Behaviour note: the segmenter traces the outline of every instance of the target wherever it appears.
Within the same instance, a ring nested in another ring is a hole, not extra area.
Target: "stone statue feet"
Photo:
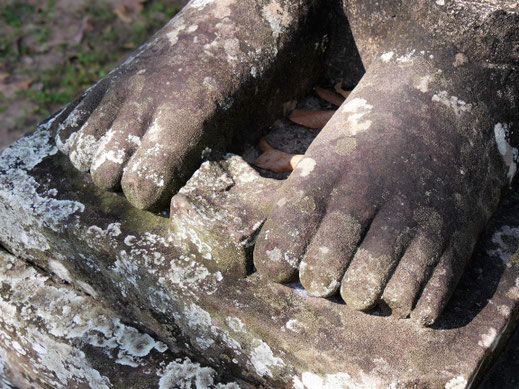
[[[312,144],[282,189],[256,243],[254,259],[257,270],[278,283],[299,279],[312,295],[327,297],[339,291],[349,307],[366,311],[378,304],[387,305],[398,318],[410,315],[423,324],[433,324],[447,303],[482,228],[498,204],[501,192],[515,175],[518,154],[511,128],[517,124],[516,103],[519,81],[515,52],[517,15],[499,9],[499,4],[452,2],[390,2],[391,7],[380,7],[378,2],[353,1],[344,3],[367,74]],[[284,104],[316,84],[327,35],[327,1],[192,0],[185,9],[132,56],[63,112],[57,121],[56,143],[78,169],[91,172],[94,182],[103,189],[122,189],[129,201],[138,208],[155,209],[164,206],[200,164],[205,147],[226,148],[237,139],[259,139],[258,128],[266,128]],[[382,18],[366,17],[371,9],[384,11]]]
[[[504,125],[493,120],[500,115],[497,108],[490,115],[488,93],[467,86],[487,77],[479,64],[469,64],[464,56],[446,44],[435,46],[425,32],[410,31],[410,35],[395,41],[372,62],[365,76],[310,146],[302,160],[279,192],[270,215],[263,227],[255,246],[254,261],[257,270],[272,280],[283,283],[299,280],[311,295],[327,297],[339,292],[348,306],[357,310],[368,310],[380,304],[400,318],[411,316],[422,324],[430,325],[439,317],[460,277],[480,232],[497,205],[502,188],[508,185],[515,170],[517,151],[507,143]]]
[[[142,209],[158,209],[167,206],[171,197],[191,176],[202,161],[202,153],[206,147],[225,149],[232,141],[237,131],[245,132],[280,109],[288,98],[279,85],[278,72],[288,73],[284,66],[290,66],[290,55],[284,55],[282,65],[277,62],[278,54],[288,45],[298,44],[293,55],[299,55],[298,50],[305,51],[301,58],[304,64],[290,75],[298,78],[322,56],[322,47],[319,42],[323,34],[305,19],[315,10],[310,1],[301,1],[296,4],[287,3],[284,8],[275,1],[260,5],[251,0],[236,2],[232,0],[212,1],[193,0],[181,12],[132,56],[102,80],[84,93],[78,101],[63,112],[56,122],[57,130],[56,142],[60,150],[66,154],[77,169],[90,173],[95,184],[105,190],[122,190],[131,204]],[[287,79],[286,89],[293,93],[294,83]],[[251,115],[249,106],[261,106]],[[264,104],[267,95],[273,104]]]

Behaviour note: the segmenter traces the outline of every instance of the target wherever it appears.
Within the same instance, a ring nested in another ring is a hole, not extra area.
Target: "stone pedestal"
[[[100,335],[107,344],[112,341],[105,334],[128,333],[128,344],[136,343],[137,353],[146,348],[155,367],[160,358],[171,361],[176,351],[209,367],[214,384],[223,376],[223,382],[236,381],[240,385],[305,388],[364,388],[392,387],[460,388],[476,384],[516,322],[519,294],[519,257],[512,255],[519,245],[519,204],[515,195],[504,201],[489,225],[462,280],[441,320],[433,328],[421,328],[409,320],[397,320],[377,312],[364,313],[351,310],[340,300],[309,297],[299,285],[278,285],[262,280],[252,267],[251,247],[270,207],[271,196],[282,181],[260,176],[239,156],[227,155],[205,163],[173,200],[170,215],[149,213],[132,208],[121,194],[102,192],[91,183],[89,175],[77,172],[55,148],[47,123],[6,149],[0,157],[0,243],[13,255],[66,282],[67,286],[53,287],[48,276],[39,276],[32,267],[26,271],[35,288],[10,289],[21,273],[11,273],[9,266],[25,267],[11,256],[2,253],[0,347],[5,370],[29,373],[9,355],[14,355],[28,367],[31,360],[41,364],[45,355],[37,336],[22,329],[31,321],[46,316],[46,338],[62,334],[69,343],[81,339],[79,350],[86,355]],[[62,299],[71,293],[79,306],[109,307],[94,319],[78,314],[85,326],[61,331],[65,322],[71,320],[68,302]],[[32,301],[31,291],[50,293],[54,287],[57,296],[48,295],[37,316],[21,314],[17,320],[11,319],[26,309],[16,301]],[[117,368],[117,359],[138,360],[127,354],[126,343],[117,338],[105,361]],[[58,384],[69,387],[57,375],[41,375],[42,387]],[[84,382],[76,387],[100,387],[85,374]],[[107,370],[97,370],[95,376],[106,384]],[[98,368],[85,365],[66,364],[86,372]]]
[[[211,368],[191,360],[136,328],[125,324],[115,312],[89,296],[42,272],[4,251],[0,251],[0,313],[0,385],[3,389],[13,386],[19,389],[32,388],[109,388],[116,387],[149,389],[154,388],[191,387],[191,386],[236,389],[240,386],[236,383],[221,383],[222,377]]]

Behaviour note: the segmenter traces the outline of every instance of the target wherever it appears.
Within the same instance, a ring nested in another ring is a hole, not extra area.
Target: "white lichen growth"
[[[467,103],[455,96],[449,96],[448,91],[440,91],[432,96],[432,102],[438,102],[452,109],[457,116],[461,115],[472,110],[472,105]]]
[[[189,6],[198,10],[200,10],[204,8],[206,6],[214,2],[214,0],[194,0],[189,3]]]
[[[282,255],[281,250],[277,247],[272,248],[274,249],[268,250],[265,253],[269,260],[273,262],[277,262],[281,261]]]
[[[270,347],[263,341],[259,339],[254,339],[252,343],[253,347],[250,357],[250,361],[255,370],[258,375],[262,376],[266,376],[273,377],[271,369],[274,367],[284,367],[285,365],[282,359],[274,356],[272,351]]]
[[[414,49],[407,53],[397,58],[396,60],[399,65],[405,65],[412,64],[413,62],[413,58],[415,54],[416,50]]]
[[[497,337],[497,332],[495,328],[489,328],[488,332],[484,334],[481,335],[481,339],[479,340],[478,345],[485,348],[488,348],[492,346]]]
[[[494,232],[491,240],[495,248],[487,250],[488,255],[499,259],[503,261],[503,263],[507,264],[515,252],[515,248],[519,242],[519,227],[502,226],[498,231]]]
[[[508,170],[507,175],[511,183],[517,171],[518,149],[513,147],[509,144],[510,132],[510,126],[506,124],[498,123],[494,126],[494,133],[497,146],[499,151]]]
[[[386,52],[381,55],[381,58],[383,62],[387,63],[391,60],[394,55],[394,52],[392,51],[388,51],[390,52]]]
[[[347,120],[346,135],[350,136],[354,136],[359,133],[363,132],[370,128],[372,121],[370,120],[361,120],[364,116],[370,113],[373,107],[372,105],[368,104],[366,100],[361,98],[354,98],[341,108],[341,112],[349,114]]]
[[[464,389],[466,388],[468,383],[467,382],[466,378],[460,375],[448,381],[445,385],[445,389]]]
[[[263,16],[269,24],[273,35],[276,39],[280,36],[285,29],[289,27],[291,20],[290,16],[282,7],[278,1],[274,0],[267,5],[262,8],[262,12]]]
[[[17,291],[7,302],[0,298],[0,360],[12,352],[1,345],[10,345],[17,353],[31,358],[31,371],[44,381],[55,387],[67,387],[73,384],[83,383],[98,388],[107,388],[111,386],[108,378],[103,376],[93,367],[83,351],[83,345],[89,345],[99,350],[116,363],[137,367],[143,366],[147,363],[144,358],[154,349],[161,354],[168,349],[164,343],[158,342],[150,336],[122,323],[113,313],[90,299],[66,287],[61,287],[50,282],[48,277],[27,266],[14,257],[0,252],[0,282]],[[10,341],[10,337],[6,330],[16,328],[17,339]]]
[[[92,135],[87,134],[81,130],[89,125],[87,121],[79,131],[77,136],[75,140],[74,148],[70,151],[69,156],[70,160],[76,169],[87,173],[90,169],[92,164],[93,158],[98,149],[99,145],[101,141]]]
[[[305,177],[309,175],[314,169],[316,165],[316,161],[314,159],[310,158],[306,157],[308,158],[303,158],[298,164],[296,168],[300,176]]]
[[[51,142],[50,126],[54,120],[49,120],[48,122],[38,127],[34,133],[20,139],[4,150],[0,156],[0,208],[0,212],[3,216],[0,220],[0,234],[4,239],[4,243],[8,246],[17,254],[25,249],[46,250],[50,247],[42,230],[47,229],[60,233],[65,229],[66,221],[74,222],[73,215],[84,211],[84,205],[76,201],[64,200],[59,200],[53,197],[58,191],[54,188],[48,188],[45,192],[30,174],[30,171],[48,157],[55,154],[59,151]]]
[[[209,367],[202,367],[199,363],[193,362],[188,358],[184,360],[179,359],[168,364],[163,371],[159,373],[159,389],[168,389],[172,388],[185,389],[198,388],[203,389],[207,388],[222,389],[240,389],[239,385],[235,383],[219,384],[214,384],[216,374],[215,370]]]
[[[117,143],[113,144],[113,139],[115,132],[111,128],[99,142],[98,148],[92,160],[91,170],[94,171],[98,169],[104,165],[107,161],[117,165],[121,165],[125,162],[127,154],[125,149]],[[139,139],[138,137],[135,138]]]
[[[295,389],[355,389],[359,388],[382,387],[378,385],[365,385],[365,384],[356,382],[349,374],[340,372],[341,373],[329,374],[321,376],[311,372],[305,372],[299,377],[293,377],[293,385]]]
[[[430,83],[432,79],[431,76],[427,75],[422,77],[421,77],[416,80],[415,81],[413,85],[414,87],[423,93],[425,93],[429,91],[429,83]]]
[[[296,333],[300,333],[306,329],[306,325],[295,319],[289,319],[285,325],[287,329]]]

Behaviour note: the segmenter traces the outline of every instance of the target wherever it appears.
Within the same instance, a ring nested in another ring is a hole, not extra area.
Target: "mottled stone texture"
[[[221,384],[221,376],[209,367],[205,367],[183,356],[173,347],[159,341],[137,328],[125,324],[124,319],[91,297],[13,256],[0,249],[0,386],[22,389],[37,388],[139,388],[143,389],[156,388],[190,387],[194,384],[198,387],[236,389],[240,386],[236,383]]]
[[[114,317],[122,317],[125,328],[135,327],[151,335],[155,342],[161,342],[220,372],[234,376],[239,382],[276,387],[314,388],[325,384],[340,387],[412,387],[418,385],[431,388],[469,384],[477,380],[515,322],[518,298],[519,268],[512,254],[519,245],[516,232],[519,225],[517,199],[505,202],[486,233],[479,249],[443,317],[433,328],[422,328],[407,320],[397,320],[371,313],[353,311],[338,301],[309,297],[298,285],[284,286],[266,282],[255,273],[245,277],[234,275],[214,257],[211,246],[183,245],[169,230],[168,218],[132,208],[122,196],[97,189],[87,174],[77,172],[55,148],[47,124],[4,151],[1,157],[0,194],[0,243],[15,255],[64,280],[77,290],[82,290],[90,296],[74,292],[78,301],[102,302],[118,313],[106,323],[117,327]],[[244,265],[249,261],[245,251],[236,250],[236,242],[250,241],[256,229],[246,223],[262,221],[261,205],[249,202],[264,199],[266,204],[274,181],[257,176],[239,157],[227,156],[219,161],[207,162],[173,203],[178,205],[201,204],[191,221],[192,213],[182,211],[174,216],[193,226],[205,219],[208,232],[215,220],[220,229],[229,231],[229,251],[236,259],[241,252]],[[66,330],[50,320],[47,337],[64,334],[67,341],[84,341],[85,347],[97,334],[94,327]],[[3,344],[8,340],[28,347],[27,355],[37,359],[38,343],[3,323]],[[70,289],[64,286],[48,301],[49,311],[65,322],[68,302],[61,303]],[[241,213],[217,220],[220,204],[228,204],[238,210],[238,191],[242,182],[247,182]],[[17,309],[12,287],[2,286],[2,308],[12,313]],[[9,260],[17,270],[25,266],[8,256],[2,271],[2,279],[15,281],[18,273],[8,268]],[[189,239],[204,244],[204,229],[197,225]],[[39,300],[21,289],[18,298],[34,305]],[[41,276],[39,295],[48,289],[43,288],[49,276]],[[151,352],[162,358],[163,344]],[[103,331],[117,332],[116,327],[103,327]],[[35,271],[28,267],[27,273],[39,279]],[[24,356],[11,350],[9,358]],[[220,246],[214,255],[226,256]],[[235,231],[243,234],[239,240],[232,236]],[[256,198],[249,196],[256,189]]]
[[[22,386],[33,377],[66,386],[70,372],[65,368],[62,376],[34,372],[45,352],[37,336],[63,336],[55,342],[75,344],[67,367],[77,369],[85,385],[98,386],[111,376],[94,366],[97,357],[80,363],[100,334],[113,346],[106,355],[134,365],[137,357],[119,340],[110,343],[108,334],[131,333],[141,346],[165,355],[165,345],[241,383],[271,387],[462,387],[476,384],[515,324],[519,297],[518,245],[519,208],[515,193],[504,201],[487,227],[469,266],[455,292],[454,288],[477,237],[496,208],[503,189],[510,185],[518,167],[516,97],[519,95],[516,48],[518,13],[503,1],[482,2],[448,1],[335,2],[323,10],[335,16],[329,30],[330,48],[339,48],[339,60],[328,58],[329,68],[318,69],[326,44],[319,1],[195,1],[131,59],[54,118],[3,152],[0,158],[0,243],[18,258],[55,275],[75,288],[67,295],[68,286],[53,295],[32,268],[12,265],[35,279],[34,293],[27,289],[11,294],[9,281],[26,280],[5,265],[1,308],[4,310],[2,360],[10,380]],[[333,79],[342,75],[341,63],[353,70],[346,83],[354,85],[362,73],[361,59],[368,72],[310,148],[294,174],[284,183],[258,175],[237,155],[216,153],[192,175],[211,150],[207,146],[240,149],[245,141],[255,141],[274,116],[325,72]],[[96,307],[99,320],[79,330],[75,321],[87,320],[89,312],[79,310],[72,324],[60,304],[64,298],[103,303],[116,313]],[[251,250],[260,229],[255,266],[269,262],[271,278],[278,281],[300,278],[307,291],[331,297],[340,287],[347,305],[339,298],[311,298],[299,283],[285,286],[269,283],[256,272],[251,262]],[[36,319],[26,309],[38,309],[38,296],[59,302],[61,324],[45,319],[56,307],[51,303]],[[421,228],[408,254],[395,266],[410,238],[399,234]],[[169,216],[142,211],[139,208],[158,208],[172,196]],[[419,321],[434,325],[424,329],[409,320],[396,320],[419,309]],[[343,279],[345,260],[356,252],[348,272],[356,271]],[[346,59],[352,48],[351,27],[359,55]],[[283,247],[299,245],[300,251],[291,256]],[[91,172],[92,176],[74,170],[60,147],[78,169]],[[453,296],[442,317],[440,314],[452,292]],[[338,261],[318,261],[327,255]]]
[[[187,253],[194,250],[201,254],[201,259],[207,265],[223,272],[246,277],[252,270],[252,250],[257,232],[268,214],[272,197],[279,185],[277,181],[264,178],[240,157],[230,154],[220,157],[223,159],[204,163],[182,189],[172,198],[170,213],[170,238],[175,245],[184,249]],[[265,193],[263,197],[258,198],[258,193]]]

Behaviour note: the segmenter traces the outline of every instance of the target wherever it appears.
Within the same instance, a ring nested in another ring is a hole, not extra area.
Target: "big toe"
[[[97,186],[105,190],[115,190],[120,188],[123,170],[130,158],[141,143],[141,139],[147,119],[149,107],[145,104],[138,104],[127,104],[121,111],[111,128],[102,139],[93,159],[91,170],[92,179]]]
[[[322,206],[316,198],[295,190],[289,190],[281,193],[257,240],[254,251],[254,264],[257,270],[272,281],[281,283],[295,281],[297,278],[299,263],[310,241],[318,226],[322,212]]]

